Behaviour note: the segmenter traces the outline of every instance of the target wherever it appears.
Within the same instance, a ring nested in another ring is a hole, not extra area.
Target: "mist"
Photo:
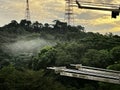
[[[39,52],[43,47],[48,46],[52,46],[56,44],[55,41],[51,40],[46,40],[42,38],[36,37],[38,38],[24,39],[25,38],[15,41],[14,43],[10,43],[4,44],[3,48],[5,52],[15,55],[17,55],[25,53],[34,54]]]

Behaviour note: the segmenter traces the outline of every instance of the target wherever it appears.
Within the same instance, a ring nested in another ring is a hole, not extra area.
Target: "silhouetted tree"
[[[55,22],[54,29],[56,30],[60,30],[65,31],[65,30],[67,27],[67,23],[66,22],[62,22],[58,20],[54,20],[53,22]]]
[[[31,21],[28,21],[25,19],[20,21],[20,25],[23,27],[30,27],[31,23]]]
[[[6,26],[10,28],[11,27],[16,27],[17,28],[19,24],[18,23],[16,20],[13,20]]]

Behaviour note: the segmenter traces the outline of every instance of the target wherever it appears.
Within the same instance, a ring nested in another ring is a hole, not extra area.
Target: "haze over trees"
[[[57,75],[50,71],[46,70],[46,67],[51,66],[67,66],[72,63],[73,64],[77,64],[79,63],[87,66],[91,66],[101,68],[116,70],[120,71],[120,36],[110,33],[103,35],[99,33],[87,32],[85,32],[85,27],[81,26],[82,25],[75,26],[71,26],[64,22],[62,22],[58,20],[54,20],[54,24],[50,24],[46,23],[44,24],[37,21],[33,22],[25,20],[21,20],[19,24],[16,20],[12,20],[10,23],[0,28],[0,82],[0,90],[120,90],[120,86],[118,85],[100,82],[80,79],[65,77],[64,77]],[[15,51],[16,50],[16,52],[12,52],[11,50]]]

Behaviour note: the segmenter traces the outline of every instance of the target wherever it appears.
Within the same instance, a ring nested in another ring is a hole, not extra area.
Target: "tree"
[[[49,24],[47,23],[44,24],[45,28],[49,28]]]
[[[114,61],[115,62],[120,62],[120,46],[116,46],[118,47],[114,47],[111,51],[110,49],[110,52]]]
[[[120,71],[120,63],[118,64],[109,65],[107,68],[110,69]]]
[[[53,22],[55,22],[54,29],[57,30],[64,30],[65,31],[67,27],[67,23],[66,22],[62,22],[58,20],[54,20]]]
[[[71,64],[73,61],[74,63],[74,58],[69,54],[67,53],[63,50],[58,50],[57,53],[55,64],[57,66],[63,66]]]
[[[20,25],[23,27],[30,27],[31,23],[31,21],[28,21],[25,19],[20,21]]]
[[[101,68],[105,68],[110,64],[112,63],[111,58],[108,51],[104,50],[100,50],[100,51],[93,49],[89,49],[85,54],[82,59],[82,63],[89,66],[97,67]]]
[[[48,47],[43,48],[40,52],[39,54],[38,52],[38,56],[34,58],[33,58],[32,62],[30,62],[32,66],[29,65],[30,68],[31,66],[34,70],[45,69],[46,67],[55,65],[56,55],[56,50],[54,48]]]
[[[10,24],[8,24],[8,26],[13,27],[17,27],[19,25],[17,21],[16,20],[12,20]]]
[[[32,26],[33,26],[34,29],[39,29],[43,28],[43,24],[38,22],[39,21],[35,21]]]
[[[83,33],[85,28],[80,25],[78,25],[77,28],[79,31],[83,31]]]

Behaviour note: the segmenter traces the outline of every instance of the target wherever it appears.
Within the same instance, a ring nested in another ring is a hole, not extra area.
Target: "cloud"
[[[97,29],[93,31],[98,31],[100,32],[104,30],[102,29],[106,30],[109,29],[109,31],[114,32],[116,31],[117,32],[119,31],[120,17],[119,15],[117,18],[118,19],[111,19],[111,12],[99,11],[91,10],[79,9],[76,7],[74,7],[74,12],[75,24],[77,25],[79,24],[84,26],[88,29],[87,30]],[[64,20],[65,6],[65,0],[29,0],[30,6],[31,20],[33,21],[37,21],[44,23],[46,22],[51,23],[53,20],[58,19],[63,21]],[[3,25],[9,22],[14,19],[19,21],[25,17],[25,9],[26,7],[25,0],[1,0],[0,3],[0,13],[1,11],[0,18],[0,25]],[[103,3],[120,4],[120,0],[91,0],[91,2],[98,3]],[[85,0],[83,1],[90,2],[89,0]],[[113,29],[112,27],[117,27]],[[82,1],[84,0],[79,0]]]

